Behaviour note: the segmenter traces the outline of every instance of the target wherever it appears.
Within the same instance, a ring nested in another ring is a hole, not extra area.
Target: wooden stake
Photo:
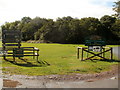
[[[111,61],[113,58],[113,48],[111,46]]]
[[[84,51],[83,53],[84,48],[82,48],[82,52],[81,61],[83,61],[83,55]]]

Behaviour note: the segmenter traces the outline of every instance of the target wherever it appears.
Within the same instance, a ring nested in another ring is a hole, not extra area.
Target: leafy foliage
[[[29,17],[24,17],[19,21],[12,22],[10,23],[8,22],[4,25],[2,25],[2,30],[21,30],[23,37],[23,41],[32,40],[39,40],[56,43],[84,43],[85,38],[92,35],[96,35],[101,36],[101,37],[106,39],[109,44],[117,44],[114,42],[120,42],[119,40],[120,38],[120,20],[116,18],[111,16],[106,15],[102,17],[101,18],[100,20],[96,18],[92,17],[84,18],[79,19],[70,17],[70,16],[59,18],[55,21],[51,20],[53,19],[48,19],[37,17],[36,17],[32,19]]]
[[[117,19],[120,19],[120,1],[118,0],[117,3],[116,1],[113,9],[116,13],[115,16],[119,18]]]

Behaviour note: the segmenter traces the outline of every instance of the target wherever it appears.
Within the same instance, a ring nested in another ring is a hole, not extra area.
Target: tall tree
[[[114,24],[116,20],[116,18],[108,15],[104,15],[104,16],[100,18],[100,22],[105,26],[110,29],[113,23]]]
[[[104,15],[106,16],[101,17],[100,22],[101,22],[103,31],[102,35],[105,39],[106,38],[107,41],[113,41],[116,37],[114,33],[113,35],[112,28],[112,27],[116,21],[116,18],[108,15]],[[112,37],[111,38],[111,36],[112,36]]]
[[[113,9],[116,13],[115,16],[119,18],[117,19],[120,19],[120,0],[117,1],[117,3],[116,1]]]
[[[120,20],[115,20],[117,21],[113,24],[111,29],[114,34],[118,37],[119,37],[120,40]]]
[[[37,17],[33,19],[28,23],[26,23],[23,27],[21,31],[22,31],[23,36],[23,40],[34,40],[34,36],[35,34],[38,30],[39,29],[47,22],[47,20],[39,17]]]
[[[84,30],[83,32],[85,36],[86,38],[86,36],[98,34],[98,32],[100,28],[100,21],[96,18],[91,17],[87,18],[83,18],[80,20],[80,24]]]
[[[32,19],[29,17],[23,17],[21,20],[21,22],[25,24],[26,23],[30,22]]]
[[[19,28],[20,21],[16,21],[14,22],[10,22],[12,23],[6,22],[5,25],[2,25],[2,30],[18,30]]]
[[[35,36],[34,34],[35,40],[41,40],[50,41],[54,42],[55,40],[53,39],[57,39],[53,37],[55,37],[54,32],[54,23],[52,19],[50,19],[46,22],[48,23],[46,23],[39,29],[38,30],[35,34]]]

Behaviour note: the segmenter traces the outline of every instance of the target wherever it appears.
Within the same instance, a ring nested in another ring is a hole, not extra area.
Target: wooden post
[[[2,44],[3,48],[3,50],[4,52],[6,48],[5,47],[5,43]],[[4,53],[3,58],[5,61],[6,59],[6,57]]]
[[[13,60],[15,63],[15,57],[13,55]]]
[[[33,59],[35,59],[35,48],[33,46]]]
[[[111,46],[111,61],[113,58],[113,48]]]
[[[105,57],[105,48],[103,48],[103,57]]]
[[[77,49],[77,59],[79,59],[79,46]]]
[[[84,48],[82,48],[82,52],[81,61],[83,61],[83,52]]]
[[[101,48],[100,52],[102,52],[102,48],[103,48],[101,45],[100,50]],[[102,56],[102,54],[99,55]]]
[[[37,63],[38,61],[39,50],[37,50]]]
[[[87,51],[87,57],[88,59],[89,54]]]
[[[20,49],[20,41],[18,44],[18,48]],[[19,56],[18,59],[21,59]]]

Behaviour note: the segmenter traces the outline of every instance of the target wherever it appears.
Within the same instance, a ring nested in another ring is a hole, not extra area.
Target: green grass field
[[[119,63],[114,61],[110,62],[106,61],[93,60],[95,61],[88,60],[84,61],[80,61],[80,59],[77,59],[77,47],[79,46],[83,47],[85,45],[63,44],[48,44],[30,43],[22,43],[22,46],[25,47],[36,47],[40,49],[39,63],[36,62],[36,59],[33,59],[33,57],[24,57],[25,61],[21,60],[20,60],[16,58],[16,63],[13,63],[12,56],[11,58],[9,57],[7,58],[9,61],[2,60],[3,72],[4,73],[14,74],[31,75],[42,75],[59,74],[63,74],[80,73],[98,73],[104,71],[110,70],[112,65],[118,64]],[[110,54],[108,53],[106,56],[107,56]]]

